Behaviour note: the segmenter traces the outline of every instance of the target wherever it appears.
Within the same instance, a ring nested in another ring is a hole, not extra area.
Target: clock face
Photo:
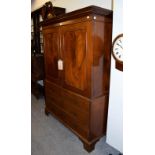
[[[113,54],[114,58],[118,61],[123,62],[123,35],[120,35],[114,40],[113,45]]]

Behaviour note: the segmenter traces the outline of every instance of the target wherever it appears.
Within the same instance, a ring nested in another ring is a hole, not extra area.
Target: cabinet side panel
[[[94,20],[94,27],[93,44],[94,42],[93,51],[93,82],[92,80],[93,84],[93,96],[95,97],[103,95],[103,66],[104,56],[103,52],[104,48],[104,23],[102,22],[95,22]]]
[[[93,97],[98,97],[104,95],[104,93],[108,93],[109,89],[109,85],[110,67],[110,60],[111,40],[112,34],[111,36],[112,31],[111,27],[111,23],[104,22],[99,21],[95,21],[94,24],[94,34],[93,38],[94,42],[93,51]]]
[[[100,137],[104,134],[105,134],[106,121],[107,111],[107,106],[105,102],[106,100],[105,101],[105,96],[103,96],[98,98],[97,98],[93,100],[92,100],[91,104],[90,121],[90,136],[92,139],[95,138]]]
[[[104,59],[103,73],[104,71],[103,80],[103,91],[104,95],[110,96],[109,95],[109,91],[110,79],[110,75],[111,59],[111,55],[112,39],[112,23],[108,22],[110,23],[106,23],[104,27],[105,32],[104,35],[104,56],[105,54]],[[108,100],[107,101],[108,103]]]

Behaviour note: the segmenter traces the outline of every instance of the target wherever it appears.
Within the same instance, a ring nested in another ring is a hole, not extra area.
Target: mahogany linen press
[[[50,113],[67,127],[74,133],[76,134],[83,143],[85,148],[89,153],[93,150],[96,143],[106,132],[109,94],[110,71],[112,34],[112,11],[95,6],[89,6],[85,8],[61,15],[45,21],[42,24],[43,28],[44,46],[45,79],[44,83],[45,85],[45,112],[47,115]]]

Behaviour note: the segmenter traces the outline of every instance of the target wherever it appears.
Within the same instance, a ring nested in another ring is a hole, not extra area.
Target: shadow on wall
[[[33,5],[35,1],[36,0],[31,0],[31,5]]]

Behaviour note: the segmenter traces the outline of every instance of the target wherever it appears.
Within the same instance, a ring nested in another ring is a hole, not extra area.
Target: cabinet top
[[[114,11],[110,10],[96,6],[90,5],[92,6],[90,6],[80,9],[64,14],[58,16],[48,20],[42,22],[41,24],[42,26],[46,26],[52,24],[65,21],[68,20],[69,20],[82,17],[89,15],[98,15],[103,16],[109,19],[112,19],[113,12]]]

